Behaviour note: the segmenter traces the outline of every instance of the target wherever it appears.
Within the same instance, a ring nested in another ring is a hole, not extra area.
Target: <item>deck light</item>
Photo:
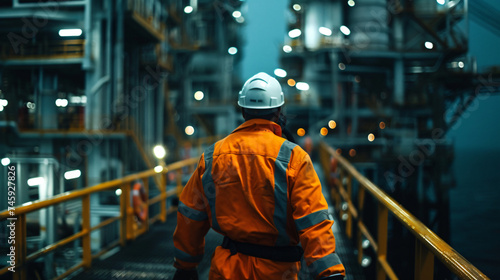
[[[161,173],[163,170],[163,166],[159,165],[157,165],[154,169],[155,172],[157,173]]]
[[[297,135],[301,137],[305,135],[306,131],[304,130],[306,129],[300,128],[297,130]]]
[[[42,177],[36,177],[28,179],[27,184],[32,187],[35,186],[37,186],[45,183],[45,179]]]
[[[239,50],[235,47],[231,47],[228,49],[228,53],[231,55],[235,55],[238,51]]]
[[[240,18],[242,15],[243,14],[239,11],[237,10],[233,12],[232,15],[235,19]]]
[[[82,36],[82,29],[60,29],[58,33],[60,37]]]
[[[325,36],[331,36],[332,34],[332,30],[326,27],[320,27],[319,30],[320,33]]]
[[[153,148],[153,152],[156,158],[161,159],[162,159],[166,156],[166,152],[165,148],[161,145],[157,145]]]
[[[356,150],[354,149],[350,149],[349,151],[349,155],[352,157],[356,156]]]
[[[201,91],[196,91],[194,95],[194,97],[197,101],[201,101],[204,97],[204,93]]]
[[[350,30],[347,26],[343,25],[340,28],[340,30],[343,34],[347,36],[350,35],[351,31]]]
[[[368,140],[371,142],[373,142],[375,139],[375,137],[373,133],[370,133],[368,136]]]
[[[302,33],[300,29],[292,29],[294,30],[290,30],[288,34],[290,36],[288,37],[295,38],[299,37]]]
[[[299,90],[306,91],[310,89],[308,88],[310,88],[308,84],[304,82],[299,82],[296,84],[296,88]]]
[[[6,157],[1,159],[1,163],[4,167],[5,166],[9,165],[11,161],[10,160],[10,159]]]
[[[185,133],[188,135],[193,135],[195,131],[194,127],[192,126],[187,126],[185,129]]]
[[[287,76],[287,72],[285,70],[278,68],[274,70],[274,74],[279,77],[283,78]]]
[[[81,171],[79,170],[70,170],[72,171],[68,171],[64,173],[64,178],[67,180],[75,179],[80,177],[81,175]]]

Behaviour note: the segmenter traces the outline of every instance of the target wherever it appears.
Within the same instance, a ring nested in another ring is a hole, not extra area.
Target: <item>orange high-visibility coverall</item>
[[[302,148],[282,138],[280,126],[270,121],[259,119],[246,121],[229,135],[216,143],[203,154],[194,173],[180,195],[177,226],[174,233],[175,259],[175,267],[179,269],[193,269],[200,262],[204,252],[204,238],[210,227],[235,241],[270,246],[292,246],[300,243],[304,250],[304,258],[309,269],[316,279],[334,274],[345,274],[344,268],[335,252],[335,240],[331,227],[334,222],[328,219],[328,205],[321,191],[321,185],[309,156]],[[219,246],[213,255],[209,279],[296,279],[301,262],[279,262],[250,256],[239,253],[231,256],[230,251]]]

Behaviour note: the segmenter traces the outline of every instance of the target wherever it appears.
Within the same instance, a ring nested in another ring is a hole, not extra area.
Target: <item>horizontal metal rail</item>
[[[358,232],[356,243],[358,250],[358,261],[361,262],[363,252],[362,247],[362,236],[369,240],[372,247],[377,255],[377,279],[398,279],[386,258],[387,254],[388,213],[390,213],[416,237],[415,268],[415,279],[434,279],[434,256],[453,273],[461,279],[490,279],[468,261],[396,201],[363,175],[357,171],[355,167],[324,142],[320,144],[322,164],[329,175],[330,157],[334,158],[338,163],[340,171],[340,179],[332,183],[336,189],[332,189],[332,195],[336,204],[336,208],[341,210],[347,216],[346,223],[346,234],[352,239],[352,232],[353,220],[357,220]],[[370,233],[364,223],[362,215],[358,215],[363,208],[366,191],[378,201],[377,235]],[[352,178],[359,182],[358,197],[358,211],[352,201]],[[377,240],[372,236],[377,236]]]
[[[90,268],[92,259],[100,256],[118,245],[124,246],[128,240],[134,239],[148,230],[149,225],[157,221],[165,221],[168,214],[174,212],[177,208],[172,206],[167,210],[166,205],[167,198],[177,195],[182,188],[182,180],[177,180],[177,187],[171,191],[166,191],[166,173],[172,171],[177,171],[181,176],[183,167],[192,167],[198,163],[199,158],[190,158],[164,166],[162,172],[157,172],[153,169],[126,176],[122,178],[106,182],[90,187],[63,193],[48,199],[28,202],[11,210],[6,210],[0,213],[0,221],[10,218],[17,218],[16,229],[16,261],[14,279],[27,279],[26,263],[30,262],[76,240],[81,238],[83,251],[82,261],[54,279],[62,279],[81,268]],[[26,214],[75,199],[82,199],[82,229],[77,233],[44,247],[29,255],[26,254]],[[139,225],[134,221],[134,210],[130,202],[131,184],[139,180],[143,182],[146,193],[148,193],[148,181],[151,177],[160,183],[160,193],[156,196],[146,200],[147,206],[160,203],[160,212],[153,217],[149,217],[146,222]],[[104,191],[111,191],[121,188],[122,192],[120,199],[120,215],[109,218],[92,227],[90,223],[90,195]],[[94,255],[91,254],[90,233],[120,220],[120,238]],[[0,275],[6,274],[9,270],[8,266],[0,269]],[[14,217],[10,214],[14,211]]]
[[[75,39],[73,40],[63,40],[40,42],[33,44],[21,45],[18,51],[16,52],[12,49],[11,45],[6,43],[0,44],[0,56],[3,60],[18,59],[16,60],[23,59],[21,60],[30,59],[45,59],[68,58],[78,58],[83,57],[85,46],[85,39]]]

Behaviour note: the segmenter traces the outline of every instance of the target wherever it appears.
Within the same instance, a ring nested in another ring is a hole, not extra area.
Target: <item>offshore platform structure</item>
[[[182,5],[183,1],[169,1],[176,3],[177,7],[181,7],[180,11],[170,10],[168,22],[170,47],[176,58],[176,69],[169,77],[169,94],[170,120],[179,120],[178,127],[184,129],[180,133],[185,133],[197,138],[228,134],[235,127],[236,121],[233,93],[237,91],[241,83],[237,77],[238,71],[237,65],[242,59],[242,38],[241,27],[245,20],[240,10],[244,2],[237,0],[196,1],[190,0],[190,6]]]
[[[289,32],[285,38],[281,58],[283,87],[287,98],[287,112],[299,136],[309,135],[312,139],[325,141],[353,163],[357,169],[383,189],[445,240],[449,240],[449,191],[456,183],[451,168],[454,155],[453,143],[446,139],[446,135],[481,90],[475,92],[479,83],[474,59],[467,56],[468,44],[468,17],[466,0],[380,0],[304,1],[296,0],[289,3],[288,28]],[[399,262],[400,256],[411,253],[414,244],[406,242],[406,230],[395,225],[391,227],[390,247],[407,249],[397,250],[387,257]],[[396,274],[403,275],[410,264],[402,264]],[[369,262],[363,262],[370,269]],[[376,215],[370,212],[363,215]]]
[[[167,149],[166,161],[176,160],[176,152],[190,138],[226,133],[227,126],[219,125],[217,131],[211,121],[224,123],[233,118],[225,98],[232,89],[235,73],[232,66],[239,60],[240,27],[244,20],[239,10],[241,1],[153,0],[68,0],[64,1],[10,0],[0,2],[0,157],[2,161],[0,180],[7,182],[6,166],[15,165],[17,173],[16,205],[50,197],[68,191],[95,185],[155,166],[161,161],[153,156],[153,146],[162,145]],[[28,215],[27,250],[28,254],[69,235],[80,227],[82,205],[78,202],[66,203]],[[73,265],[81,254],[81,245],[77,240],[63,250],[59,250],[40,261],[31,263],[32,272],[52,278]],[[91,222],[94,226],[107,217],[119,215],[119,192],[104,192],[91,197]],[[118,236],[118,225],[113,224],[91,234],[92,251],[105,247]],[[0,231],[0,251],[7,251],[7,232],[4,225]],[[151,181],[149,191],[150,197],[157,194],[156,182]],[[0,210],[7,209],[7,199],[1,199]],[[1,188],[0,197],[7,197],[7,188]],[[218,110],[204,111],[209,105]]]

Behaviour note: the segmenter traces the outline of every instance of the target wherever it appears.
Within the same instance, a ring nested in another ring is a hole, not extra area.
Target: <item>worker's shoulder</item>
[[[285,158],[283,159],[289,162],[289,167],[293,169],[297,169],[304,161],[310,161],[310,159],[308,153],[299,145],[295,143],[280,137],[282,139],[280,147],[280,152]]]
[[[284,145],[290,145],[290,146],[292,150],[290,162],[291,160],[292,164],[293,165],[297,165],[304,161],[310,161],[310,158],[308,153],[299,145],[295,143],[285,140]]]
[[[204,150],[205,158],[214,156],[216,157],[222,154],[251,154],[277,158],[279,155],[279,151],[286,151],[282,154],[287,156],[286,161],[296,162],[298,161],[307,160],[308,153],[301,147],[299,145],[292,142],[277,135],[266,135],[268,137],[243,139],[241,136],[231,134],[214,143]]]
[[[295,143],[283,138],[279,137],[281,139],[280,144],[281,147],[284,148],[288,149],[294,153],[299,154],[307,153],[303,150],[301,146]]]

